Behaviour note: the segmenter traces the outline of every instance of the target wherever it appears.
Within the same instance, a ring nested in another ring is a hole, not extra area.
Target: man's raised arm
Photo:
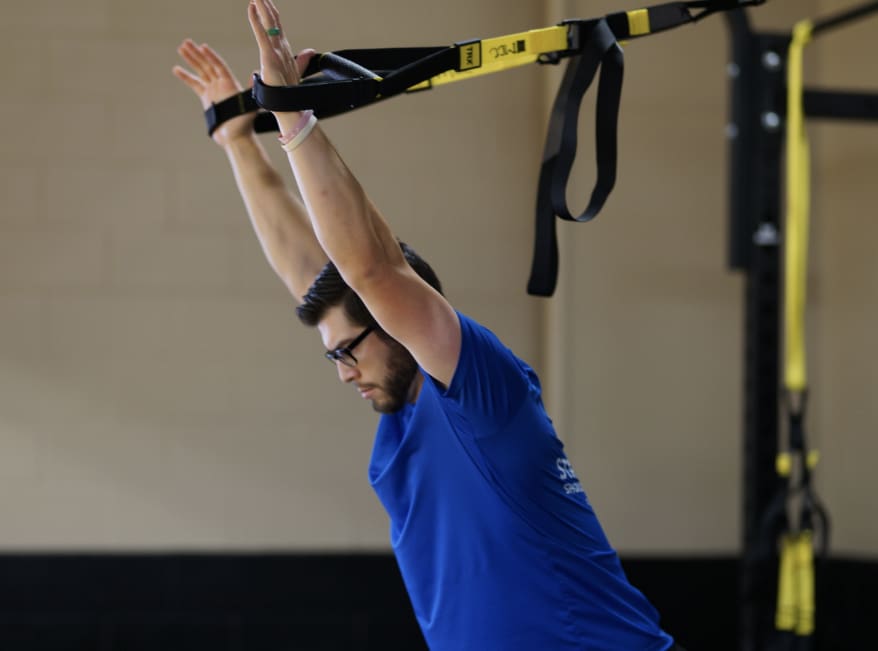
[[[358,294],[381,327],[404,346],[430,375],[447,385],[453,376],[460,350],[460,326],[454,310],[442,296],[419,278],[407,263],[389,227],[322,131],[306,113],[274,113],[282,131],[292,168],[318,240],[349,286]],[[259,47],[262,80],[268,85],[289,86],[298,84],[300,77],[292,51],[283,32],[278,11],[271,0],[251,0],[248,10],[248,17]]]
[[[214,141],[223,148],[229,160],[239,191],[268,262],[299,303],[327,259],[315,236],[301,201],[292,194],[270,162],[253,130],[254,113],[237,117],[223,124],[213,134]],[[177,50],[192,72],[177,65],[172,72],[199,97],[203,109],[242,91],[241,86],[221,57],[206,44],[200,46],[187,39]],[[306,65],[311,53],[302,53],[301,65]]]

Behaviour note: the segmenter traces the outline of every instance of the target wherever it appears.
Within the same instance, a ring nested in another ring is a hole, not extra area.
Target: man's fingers
[[[272,0],[259,0],[264,2],[269,15],[271,18],[273,26],[280,27],[280,16],[279,12],[274,4]]]
[[[205,43],[201,45],[201,50],[205,57],[206,61],[212,68],[215,77],[233,77],[229,67],[219,54],[217,53]]]
[[[251,2],[248,6],[248,17],[254,36],[261,51],[272,48],[268,38],[256,5],[255,0],[251,0]]]
[[[194,49],[197,51],[205,81],[211,81],[217,78],[219,75],[214,69],[213,65],[205,51],[206,44],[199,45],[193,44]]]
[[[261,28],[263,32],[270,27],[273,26],[272,19],[264,3],[260,0],[252,0],[251,5],[255,12],[258,24]]]
[[[194,75],[180,66],[174,66],[171,71],[176,77],[182,81],[195,92],[200,95],[203,91],[204,85],[200,78]]]
[[[213,67],[217,70],[227,74],[231,74],[231,70],[228,65],[220,55],[207,44],[202,44],[202,50],[206,58]]]
[[[207,79],[211,76],[210,67],[207,63],[204,55],[192,41],[188,39],[178,48],[178,52],[187,64],[197,73],[203,78]]]
[[[275,35],[281,34],[281,38],[283,38],[279,12],[270,0],[254,0],[264,29],[275,29],[279,31]]]

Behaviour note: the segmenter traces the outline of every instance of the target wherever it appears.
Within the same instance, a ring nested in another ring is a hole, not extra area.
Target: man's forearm
[[[369,277],[376,267],[387,264],[406,264],[390,228],[368,199],[361,185],[344,163],[319,126],[288,156],[315,233],[323,249],[333,261],[347,282],[356,290],[359,283]],[[277,114],[282,129],[289,129],[297,119],[294,114]]]
[[[299,302],[327,259],[315,235],[301,201],[292,194],[272,165],[255,135],[233,139],[225,148],[238,188],[257,236],[270,265]]]

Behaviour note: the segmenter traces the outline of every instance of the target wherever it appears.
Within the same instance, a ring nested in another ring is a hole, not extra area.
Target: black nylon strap
[[[260,109],[248,93],[244,92],[230,97],[218,103],[212,104],[205,112],[205,117],[208,129],[208,135],[212,136],[215,130],[223,123],[233,118]]]
[[[332,52],[330,52],[319,55],[319,68],[330,77],[337,80],[352,79],[373,79],[378,75],[369,69],[356,62]]]
[[[440,49],[427,56],[399,68],[385,78],[380,87],[380,93],[382,97],[388,97],[396,95],[417,84],[430,79],[444,72],[455,69],[459,61],[458,47],[454,46]]]
[[[261,111],[255,116],[254,127],[255,132],[260,133],[267,133],[279,131],[279,127],[273,114],[265,111]]]
[[[391,71],[400,69],[441,51],[448,50],[448,46],[434,47],[416,47],[338,50],[333,53],[338,56],[353,62],[371,71]],[[303,77],[307,77],[319,72],[324,69],[318,57],[313,57]]]
[[[648,8],[648,12],[650,21],[650,33],[654,33],[674,28],[693,21],[685,2],[675,2]]]
[[[587,222],[597,215],[614,185],[616,169],[616,131],[623,73],[623,55],[612,31],[604,18],[579,26],[589,32],[581,37],[585,45],[582,55],[570,60],[554,103],[540,173],[537,198],[534,254],[527,292],[532,295],[551,296],[557,283],[558,257],[555,216],[570,221]],[[596,137],[597,179],[588,204],[584,212],[575,217],[570,213],[566,199],[566,189],[576,152],[578,115],[583,97],[599,68],[601,69],[596,110]]]
[[[379,80],[358,78],[359,79],[334,80],[326,82],[320,81],[309,84],[301,84],[292,88],[270,86],[263,83],[258,73],[254,73],[253,97],[259,106],[269,111],[298,111],[312,109],[318,117],[326,117],[366,105],[375,101],[378,94]]]
[[[254,75],[253,97],[262,108],[274,111],[314,110],[318,117],[326,117],[370,104],[405,92],[408,88],[454,68],[459,60],[456,47],[437,48],[395,48],[390,51],[372,52],[351,50],[320,56],[319,63],[321,69],[333,80],[325,82],[303,83],[294,87],[271,87],[264,84],[258,76]],[[365,66],[367,62],[374,65],[383,72],[385,66],[394,68],[384,76]],[[373,78],[362,78],[364,72]]]
[[[447,65],[455,54],[455,48],[445,47],[390,48],[368,50],[346,50],[314,56],[304,74],[302,86],[293,91],[294,97],[288,110],[300,110],[316,106],[315,113],[319,118],[326,118],[362,105],[364,90],[350,87],[340,89],[335,86],[340,81],[391,74],[392,83],[405,89],[413,67],[419,68],[414,73],[432,76],[448,69]],[[247,90],[214,104],[204,112],[209,136],[223,123],[238,116],[261,109],[252,91]],[[271,113],[261,112],[256,116],[254,127],[257,133],[277,131],[277,125]],[[287,89],[277,90],[279,96],[270,91],[273,101],[281,103],[288,102]],[[377,100],[369,91],[364,92],[370,103]]]

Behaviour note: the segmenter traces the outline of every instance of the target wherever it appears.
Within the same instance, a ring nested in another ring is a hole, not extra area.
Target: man
[[[304,206],[286,192],[251,131],[252,116],[229,121],[213,136],[229,156],[238,186],[269,262],[300,304],[298,314],[304,323],[316,326],[342,381],[351,383],[381,414],[368,477],[390,516],[392,545],[416,614],[430,648],[440,650],[555,650],[657,651],[674,648],[674,640],[660,629],[656,611],[625,577],[544,410],[537,376],[488,330],[450,307],[432,270],[410,248],[400,244],[314,119],[306,113],[275,113]],[[294,57],[272,0],[251,0],[247,13],[259,47],[262,80],[272,86],[295,86],[313,51],[305,51]],[[175,67],[175,74],[197,93],[203,108],[241,90],[227,66],[210,48],[185,41],[179,52],[196,74]]]

